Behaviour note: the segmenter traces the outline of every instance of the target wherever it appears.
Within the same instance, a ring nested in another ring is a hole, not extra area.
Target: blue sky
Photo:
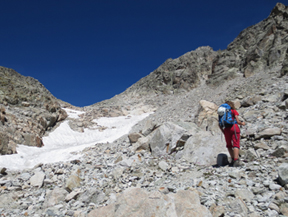
[[[32,77],[40,81],[54,96],[75,106],[87,106],[112,97],[124,91],[130,86],[156,69],[168,58],[176,58],[201,46],[211,46],[214,50],[225,49],[229,43],[233,41],[242,30],[267,18],[278,1],[270,0],[243,0],[239,1],[223,0],[206,0],[200,1],[182,0],[71,0],[0,0],[0,43],[1,47],[0,60],[0,66],[11,68],[23,75]]]

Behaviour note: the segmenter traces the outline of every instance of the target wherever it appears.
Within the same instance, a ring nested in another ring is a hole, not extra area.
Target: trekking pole
[[[237,137],[235,124],[233,124],[234,130],[234,132],[236,140],[238,140],[238,137]],[[239,129],[240,131],[240,127],[239,125]]]

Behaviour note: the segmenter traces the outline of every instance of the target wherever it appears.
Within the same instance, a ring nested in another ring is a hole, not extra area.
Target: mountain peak
[[[288,7],[281,3],[277,3],[275,7],[273,9],[270,14],[270,16],[274,17],[277,16],[283,16],[287,18],[288,16]]]

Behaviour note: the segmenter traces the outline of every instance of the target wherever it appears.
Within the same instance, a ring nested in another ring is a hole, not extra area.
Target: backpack
[[[219,124],[221,128],[229,127],[233,125],[238,122],[233,118],[231,110],[231,108],[227,103],[223,103],[225,104],[220,105],[217,111],[218,114],[218,118]]]

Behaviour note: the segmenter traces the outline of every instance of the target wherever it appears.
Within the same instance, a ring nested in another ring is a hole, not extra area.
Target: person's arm
[[[237,122],[237,124],[244,126],[245,124],[245,122],[241,122],[239,119],[238,115],[235,115],[235,118]]]

